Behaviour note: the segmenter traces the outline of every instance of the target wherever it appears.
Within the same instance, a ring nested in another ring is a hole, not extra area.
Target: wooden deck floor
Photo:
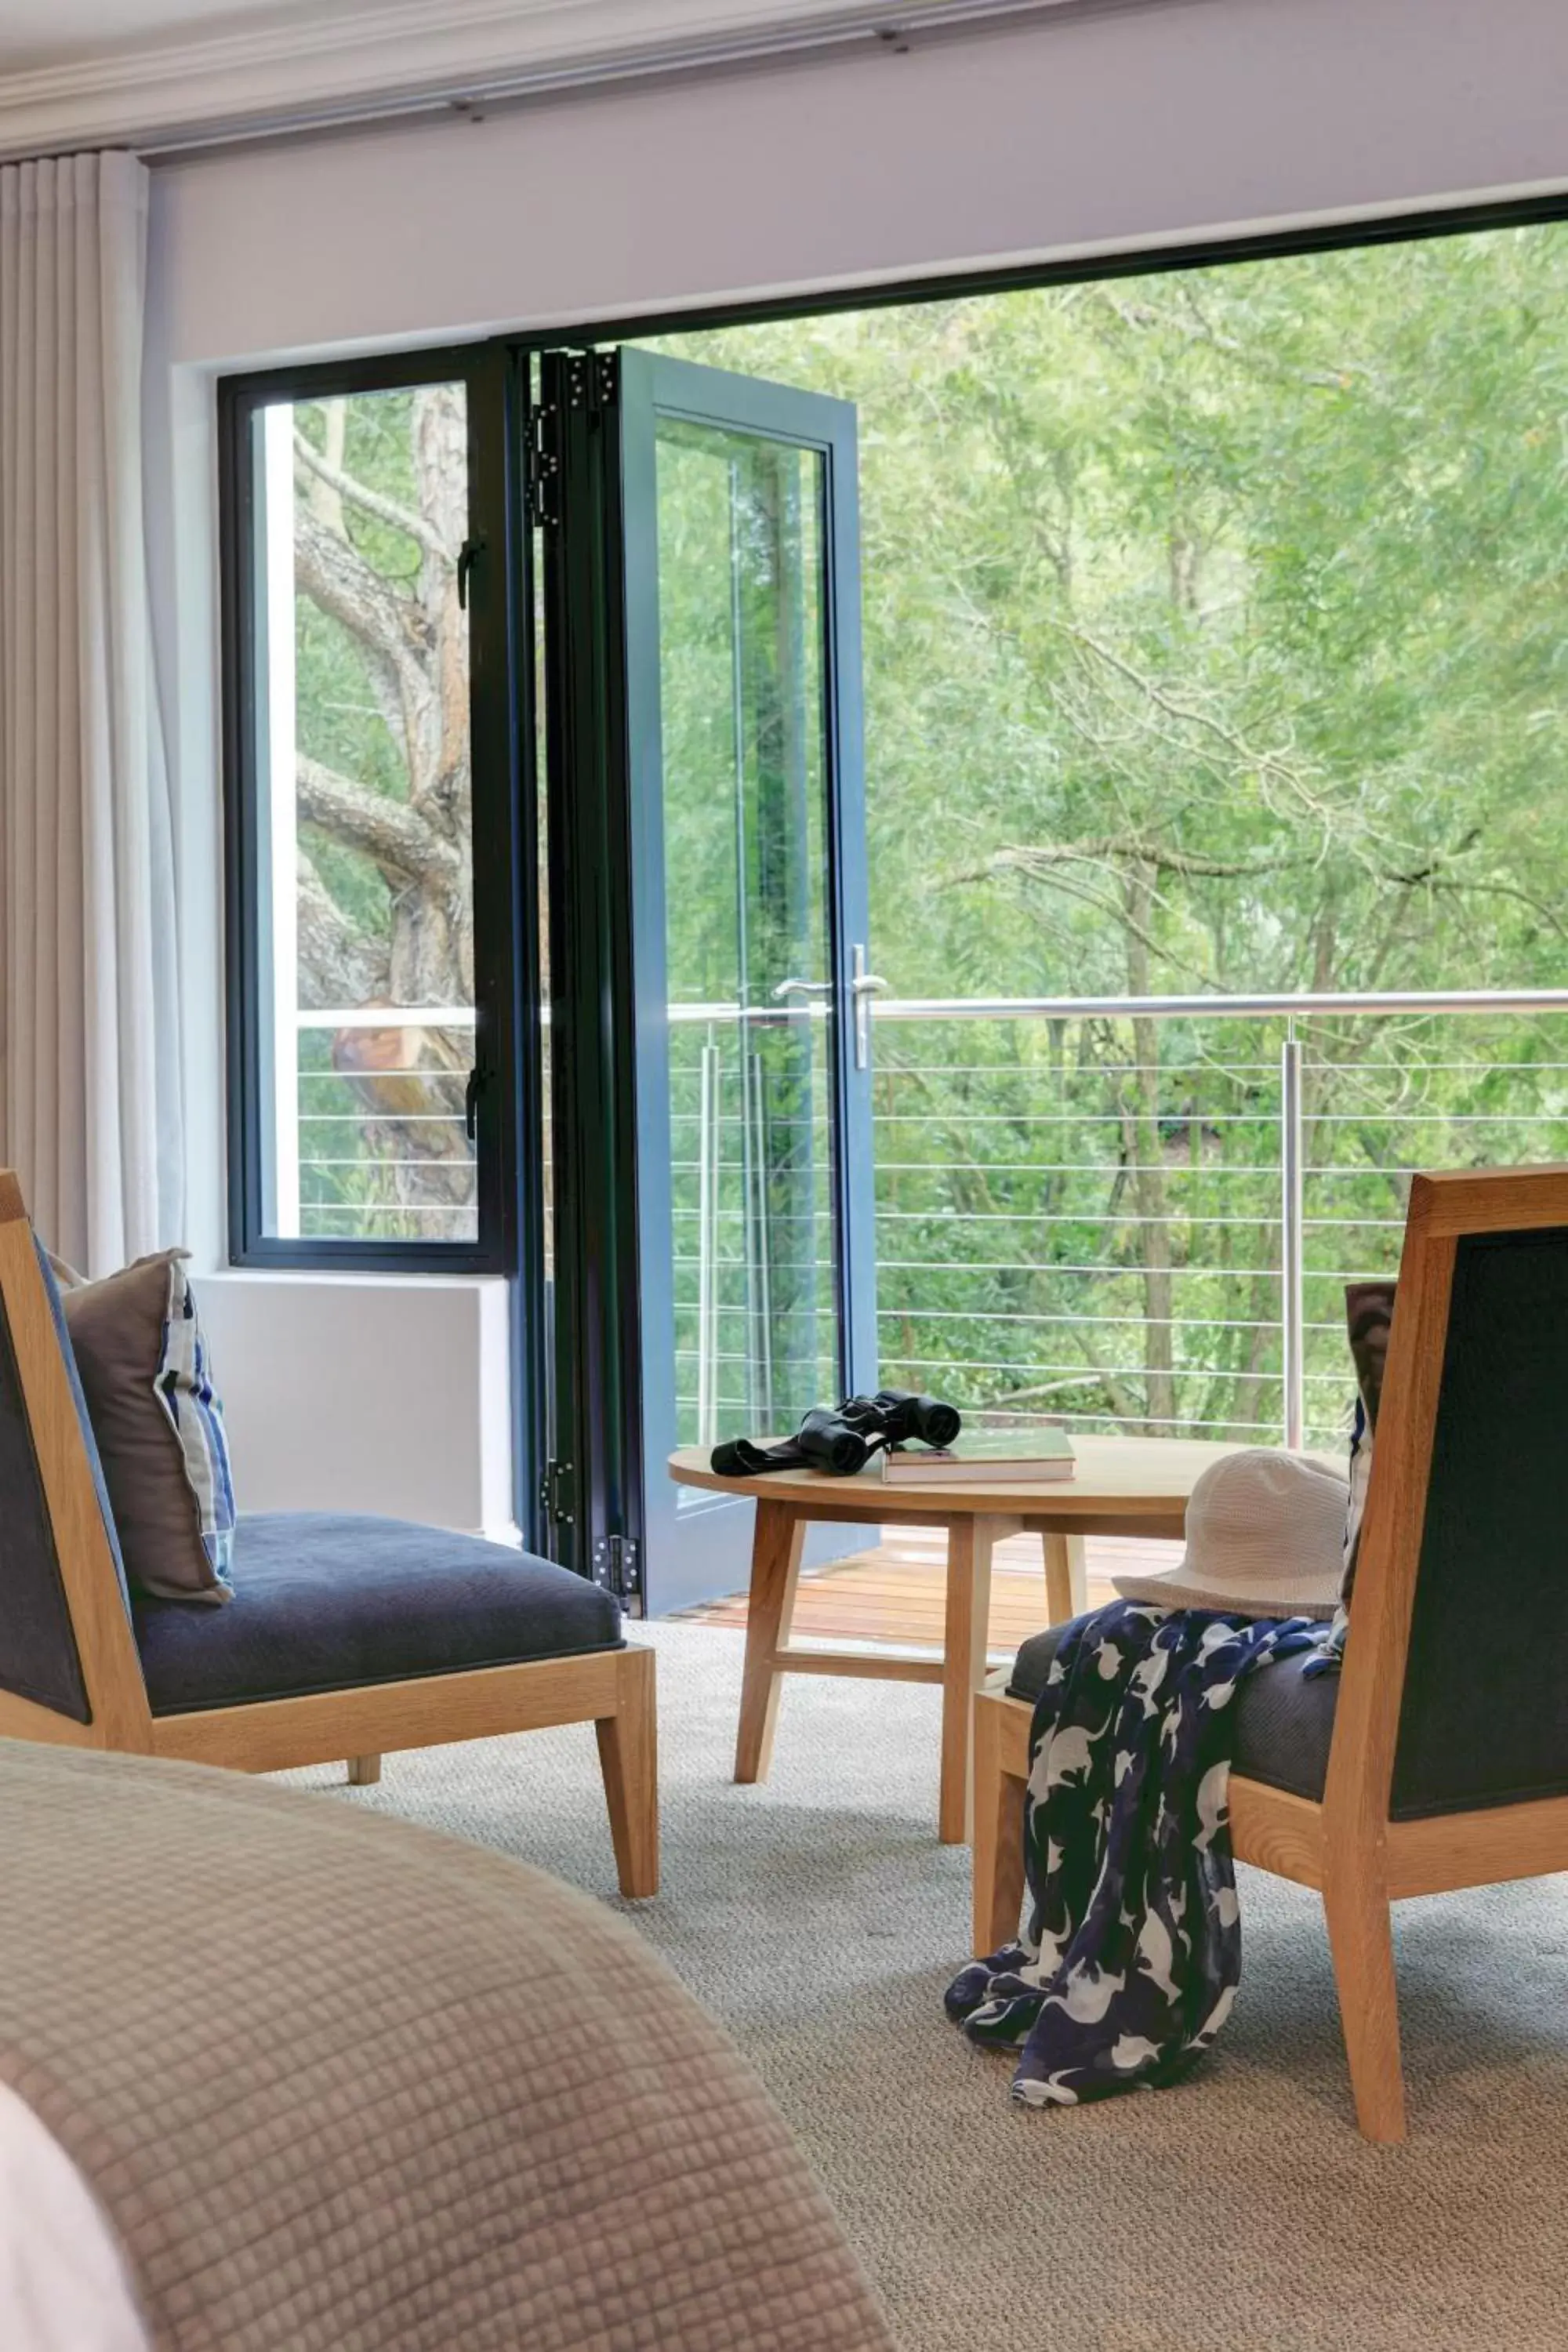
[[[941,1529],[885,1528],[876,1547],[801,1577],[791,1639],[805,1644],[850,1642],[941,1654],[943,1641],[946,1540]],[[1011,1656],[1022,1641],[1048,1622],[1039,1538],[1016,1535],[999,1545],[994,1557],[990,1643],[992,1653]],[[1088,1547],[1089,1601],[1095,1608],[1115,1598],[1110,1579],[1118,1573],[1172,1567],[1182,1554],[1179,1545],[1129,1538],[1090,1538]],[[747,1618],[744,1591],[681,1612],[687,1621],[743,1628]]]

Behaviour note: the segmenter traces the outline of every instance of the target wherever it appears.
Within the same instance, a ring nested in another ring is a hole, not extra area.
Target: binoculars
[[[806,1466],[841,1475],[853,1475],[878,1451],[914,1441],[939,1447],[950,1445],[960,1432],[961,1417],[956,1408],[927,1395],[886,1389],[870,1398],[854,1396],[837,1408],[816,1407],[805,1415],[794,1442]]]
[[[817,1407],[806,1412],[795,1437],[781,1445],[763,1447],[745,1439],[730,1440],[712,1450],[712,1469],[725,1475],[753,1475],[771,1469],[808,1468],[838,1475],[853,1475],[878,1452],[916,1440],[932,1447],[949,1447],[960,1433],[961,1417],[957,1408],[928,1395],[888,1388],[872,1397],[854,1396],[836,1408]]]

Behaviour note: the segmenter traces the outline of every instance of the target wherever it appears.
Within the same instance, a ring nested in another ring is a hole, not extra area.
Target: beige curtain
[[[72,1263],[99,1273],[180,1237],[181,1150],[172,820],[152,649],[142,505],[142,383],[148,176],[133,157],[110,152],[0,167],[0,1162],[20,1172],[39,1232]]]

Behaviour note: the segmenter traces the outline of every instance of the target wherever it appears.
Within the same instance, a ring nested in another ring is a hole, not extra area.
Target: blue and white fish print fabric
[[[1259,1621],[1117,1601],[1068,1627],[1034,1712],[1025,1854],[1032,1912],[1026,1937],[964,1969],[947,1991],[947,2011],[977,2043],[1022,2048],[1011,2095],[1027,2105],[1074,2105],[1136,2087],[1159,2087],[1179,2079],[1209,2047],[1229,2011],[1239,1978],[1241,1929],[1226,1820],[1236,1688],[1244,1676],[1321,1643],[1324,1629],[1304,1619]]]

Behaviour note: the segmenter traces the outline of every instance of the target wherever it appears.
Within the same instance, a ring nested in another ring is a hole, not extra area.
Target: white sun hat
[[[1124,1599],[1168,1608],[1212,1608],[1251,1617],[1332,1618],[1340,1593],[1349,1490],[1348,1480],[1320,1461],[1270,1448],[1247,1448],[1226,1455],[1204,1471],[1193,1486],[1185,1516],[1185,1556],[1171,1571],[1115,1577],[1114,1589]]]

